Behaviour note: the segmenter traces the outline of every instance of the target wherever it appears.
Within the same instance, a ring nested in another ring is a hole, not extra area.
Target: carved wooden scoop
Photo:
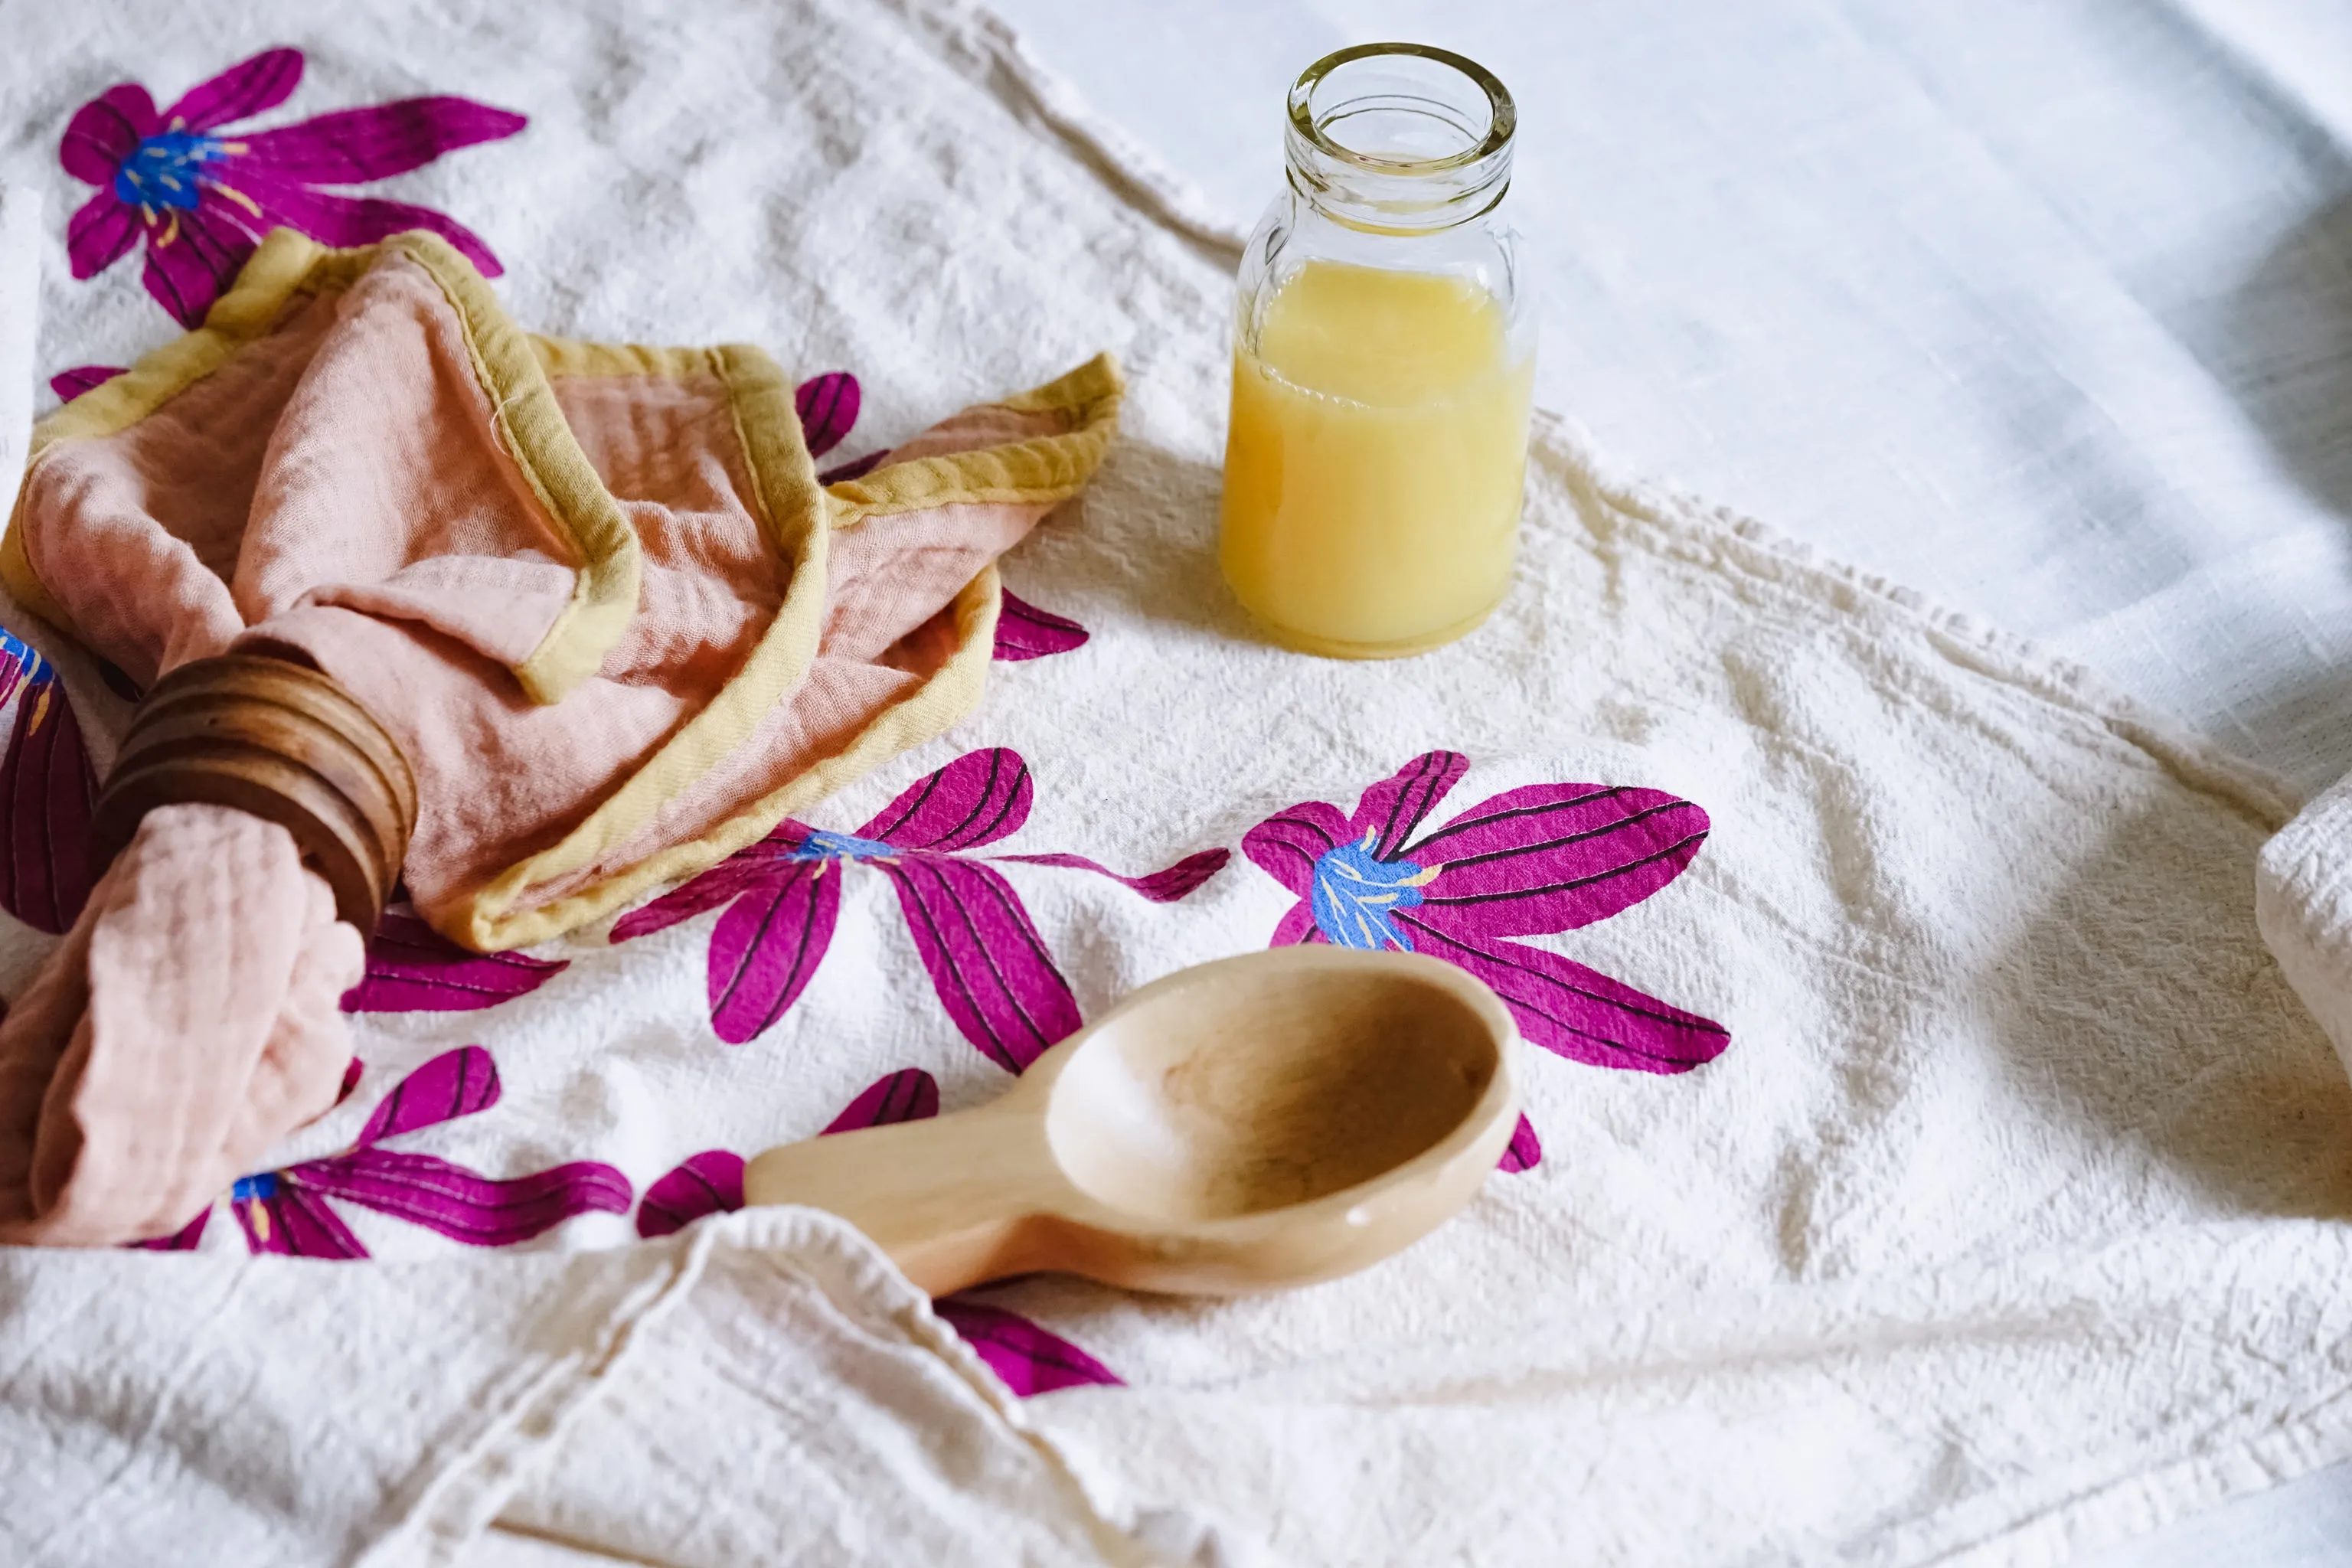
[[[1036,1059],[1012,1090],[990,1105],[930,1120],[828,1136],[767,1151],[745,1169],[748,1203],[807,1205],[836,1213],[866,1231],[919,1286],[937,1295],[1007,1275],[1057,1269],[1140,1290],[1232,1294],[1302,1285],[1361,1268],[1419,1238],[1466,1203],[1495,1167],[1517,1126],[1517,1098],[1507,1058],[1516,1033],[1508,1011],[1484,984],[1454,966],[1413,954],[1301,945],[1200,965],[1143,987],[1108,1014]]]

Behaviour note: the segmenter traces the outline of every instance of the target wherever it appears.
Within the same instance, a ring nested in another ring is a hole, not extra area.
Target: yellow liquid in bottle
[[[1305,651],[1345,657],[1389,657],[1437,647],[1475,628],[1506,593],[1516,555],[1533,369],[1532,353],[1512,356],[1503,309],[1488,291],[1468,279],[1312,260],[1283,286],[1265,309],[1256,352],[1237,348],[1223,499],[1221,552],[1223,573],[1241,602],[1281,641]]]

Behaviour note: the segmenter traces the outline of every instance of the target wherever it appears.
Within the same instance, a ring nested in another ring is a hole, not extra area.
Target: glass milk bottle
[[[1517,112],[1503,84],[1476,63],[1440,48],[1381,43],[1340,50],[1310,66],[1287,95],[1286,186],[1253,233],[1240,268],[1234,382],[1221,523],[1221,565],[1238,599],[1275,638],[1301,651],[1344,658],[1389,658],[1437,647],[1475,628],[1507,591],[1517,550],[1535,347],[1534,313],[1521,298],[1514,237],[1496,216],[1509,180]]]

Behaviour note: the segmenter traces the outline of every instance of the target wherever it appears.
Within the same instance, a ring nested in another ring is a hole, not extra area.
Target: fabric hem
[[[834,528],[847,529],[872,518],[945,504],[1052,504],[1076,493],[1101,461],[1114,434],[1125,383],[1114,357],[1106,353],[1046,384],[987,405],[1022,413],[1062,413],[1074,418],[1076,427],[1063,434],[885,465],[856,479],[842,481],[828,488]]]
[[[819,493],[782,374],[761,350],[736,347],[715,351],[714,365],[730,385],[760,502],[793,574],[775,619],[728,688],[558,845],[501,872],[434,924],[462,945],[485,952],[530,946],[596,920],[657,887],[686,879],[765,836],[785,816],[830,795],[894,755],[936,738],[972,710],[982,697],[1002,600],[994,566],[977,575],[952,601],[958,648],[917,690],[875,720],[846,746],[696,839],[669,847],[575,893],[509,914],[534,887],[584,869],[644,829],[663,805],[750,736],[762,714],[803,678],[817,651],[825,591],[826,529],[793,536],[803,494],[825,494],[833,529],[914,508],[971,503],[1054,504],[1076,493],[1098,467],[1114,435],[1124,383],[1114,357],[1104,353],[1050,383],[992,405],[1017,411],[1071,413],[1078,426],[1066,433],[893,465]],[[675,352],[550,342],[562,363],[634,374],[676,374]],[[791,419],[789,443],[774,436]]]
[[[2087,718],[2145,754],[2189,787],[2230,802],[2273,834],[2295,815],[2302,803],[2298,792],[2279,775],[2234,755],[2179,721],[2126,692],[2095,670],[2030,639],[1873,574],[1823,557],[1812,547],[1731,508],[1712,504],[1664,482],[1632,479],[1611,471],[1586,434],[1556,412],[1538,410],[1531,447],[1561,466],[1570,482],[1592,490],[1615,512],[1649,527],[1670,552],[1708,552],[1740,567],[1751,578],[1789,587],[1792,573],[1812,578],[1811,595],[1853,613],[1867,604],[1919,624],[1951,661]]]
[[[760,799],[700,837],[670,847],[580,892],[507,917],[502,914],[531,885],[579,868],[540,864],[571,848],[572,839],[502,874],[471,900],[463,928],[445,933],[478,952],[522,948],[558,936],[611,912],[655,888],[685,879],[764,837],[785,816],[834,793],[893,756],[936,738],[971,711],[982,694],[1002,598],[998,576],[992,564],[971,581],[952,603],[960,647],[920,688],[877,717],[844,749]],[[614,847],[650,820],[650,810],[643,818],[599,831]],[[574,833],[585,833],[622,798],[615,795]],[[763,641],[754,659],[769,651]]]
[[[425,270],[458,318],[477,382],[489,402],[493,430],[545,513],[578,553],[572,594],[531,653],[511,669],[533,701],[551,704],[593,673],[636,613],[640,571],[639,543],[616,500],[605,489],[564,420],[530,340],[509,320],[471,263],[439,236],[415,230],[362,248],[332,250],[291,229],[278,228],[263,240],[229,290],[211,306],[203,326],[148,353],[130,370],[66,405],[35,428],[26,476],[47,452],[62,443],[116,435],[226,364],[238,351],[272,330],[295,296],[349,287],[385,255],[400,256]],[[40,576],[34,546],[26,534],[21,487],[5,541],[0,541],[0,579],[26,607],[79,639],[80,633]]]

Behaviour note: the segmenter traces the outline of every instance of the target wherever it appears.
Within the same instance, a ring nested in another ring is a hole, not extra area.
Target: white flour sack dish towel
[[[1265,646],[1221,587],[1213,555],[1234,239],[971,10],[842,1],[547,7],[144,4],[31,8],[12,20],[1,166],[41,190],[38,374],[70,394],[166,342],[223,287],[265,217],[348,246],[396,221],[461,233],[516,321],[593,342],[761,344],[793,375],[819,466],[848,462],[1110,351],[1126,376],[1118,439],[1090,487],[1006,557],[986,695],[965,720],[648,905],[519,955],[465,955],[395,913],[347,1002],[359,1059],[347,1098],[152,1251],[0,1258],[0,1405],[10,1453],[47,1456],[0,1519],[10,1562],[124,1562],[191,1539],[257,1542],[247,1561],[892,1562],[961,1561],[2051,1563],[2352,1454],[2352,1086],[2256,931],[2255,857],[2294,808],[2284,792],[2074,667],[1801,550],[1728,511],[1618,478],[1562,418],[1538,419],[1519,576],[1496,618],[1457,647],[1389,666],[1317,662]],[[1168,1301],[1037,1278],[925,1306],[854,1237],[811,1215],[740,1215],[741,1161],[779,1141],[985,1102],[1045,1047],[1139,985],[1192,963],[1302,940],[1409,947],[1476,972],[1516,1012],[1528,1121],[1479,1199],[1426,1242],[1353,1279],[1262,1300]],[[99,667],[11,604],[1,981],[13,998],[89,889],[74,837],[131,709]],[[423,99],[465,102],[329,154],[290,128]],[[139,156],[201,174],[194,206],[142,212],[115,182]]]

